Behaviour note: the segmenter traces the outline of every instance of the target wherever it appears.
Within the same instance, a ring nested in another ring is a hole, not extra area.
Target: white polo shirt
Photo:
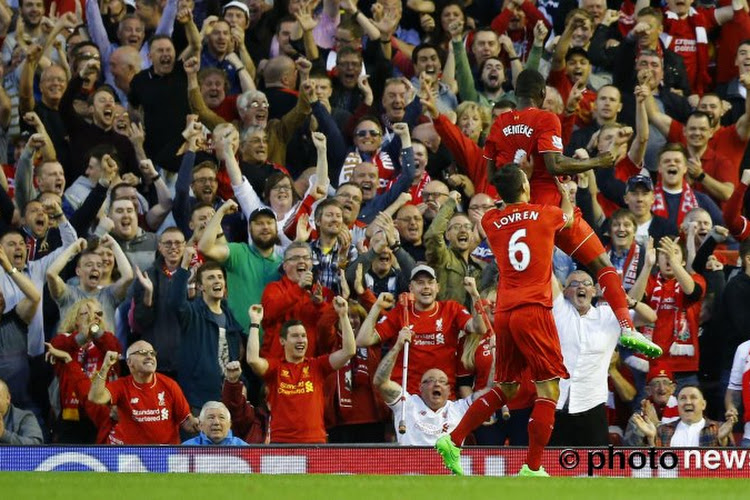
[[[560,395],[556,409],[562,409],[568,401],[568,413],[573,414],[584,412],[606,402],[608,398],[608,369],[612,354],[618,342],[621,328],[610,306],[604,305],[596,307],[592,306],[586,314],[581,316],[572,304],[561,293],[553,302],[553,313],[560,340],[564,363],[570,375],[569,379],[560,381]]]
[[[395,429],[399,444],[409,446],[433,446],[440,436],[453,430],[467,411],[472,402],[471,397],[455,401],[448,401],[441,409],[434,411],[427,406],[419,395],[406,394],[406,403],[405,420],[406,430],[405,434],[398,433],[399,420],[401,419],[403,402],[400,397],[396,402],[389,405],[393,412]]]
[[[728,385],[728,389],[741,392],[750,390],[750,388],[743,387],[743,381],[744,373],[750,370],[750,341],[745,341],[738,346],[735,352]],[[743,439],[750,439],[750,421],[746,421],[744,425],[744,430]],[[743,419],[744,415],[740,414],[739,418]],[[745,398],[743,394],[743,403]]]

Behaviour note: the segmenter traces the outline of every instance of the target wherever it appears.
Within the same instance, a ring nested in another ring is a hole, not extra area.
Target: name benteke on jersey
[[[530,138],[534,132],[534,129],[525,124],[515,124],[513,125],[509,125],[503,128],[502,131],[505,136],[516,135],[522,135]]]
[[[532,210],[526,210],[522,211],[514,212],[510,214],[502,216],[499,220],[493,221],[493,225],[498,229],[502,228],[504,226],[524,220],[531,220],[536,221],[539,217],[539,212]]]

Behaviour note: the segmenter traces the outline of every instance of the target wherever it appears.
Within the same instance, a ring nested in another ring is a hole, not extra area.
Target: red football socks
[[[535,402],[528,424],[529,446],[527,457],[527,465],[533,470],[538,470],[541,465],[542,454],[545,447],[548,443],[553,429],[555,417],[556,402],[550,399],[544,398],[538,398]]]
[[[455,445],[461,446],[467,435],[477,428],[505,404],[505,397],[501,390],[497,387],[493,387],[490,391],[472,403],[468,411],[462,418],[458,426],[450,433],[451,439]]]
[[[622,285],[621,279],[614,267],[609,266],[601,269],[598,273],[596,277],[605,299],[612,309],[622,328],[627,328],[634,329],[630,316],[626,295]]]

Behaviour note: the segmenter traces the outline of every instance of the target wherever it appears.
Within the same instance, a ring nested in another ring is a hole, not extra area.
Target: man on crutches
[[[398,351],[392,355],[394,364],[390,367],[389,376],[399,389],[403,383],[403,347],[405,340],[397,348],[398,338],[406,322],[405,308],[408,312],[408,328],[411,334],[409,347],[406,394],[420,394],[423,386],[420,379],[429,369],[440,369],[446,378],[446,398],[453,399],[456,370],[456,352],[459,334],[462,329],[468,332],[482,334],[486,331],[478,312],[470,314],[464,306],[454,301],[436,301],[439,288],[434,269],[425,265],[419,265],[412,270],[409,290],[414,299],[407,304],[401,302],[379,319],[382,311],[394,305],[394,298],[389,294],[381,294],[358,332],[356,344],[360,347],[371,346],[382,342]],[[465,278],[464,288],[475,301],[480,299],[474,278]],[[401,413],[396,413],[394,419],[397,426],[401,419]],[[386,398],[386,402],[394,400]]]

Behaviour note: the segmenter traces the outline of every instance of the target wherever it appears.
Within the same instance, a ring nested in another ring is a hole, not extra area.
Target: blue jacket
[[[199,408],[208,400],[221,400],[221,390],[224,377],[223,369],[218,360],[219,327],[215,317],[201,297],[188,302],[187,295],[187,284],[190,272],[181,267],[174,273],[168,295],[168,306],[176,312],[182,336],[181,340],[178,371],[178,381],[190,405]],[[226,337],[229,354],[228,361],[240,360],[240,347],[243,341],[243,330],[230,311],[225,301],[220,304],[226,318]]]
[[[199,446],[250,446],[246,442],[239,438],[233,436],[233,434],[230,429],[227,437],[217,444],[212,441],[201,431],[199,435],[182,443],[182,445]]]

